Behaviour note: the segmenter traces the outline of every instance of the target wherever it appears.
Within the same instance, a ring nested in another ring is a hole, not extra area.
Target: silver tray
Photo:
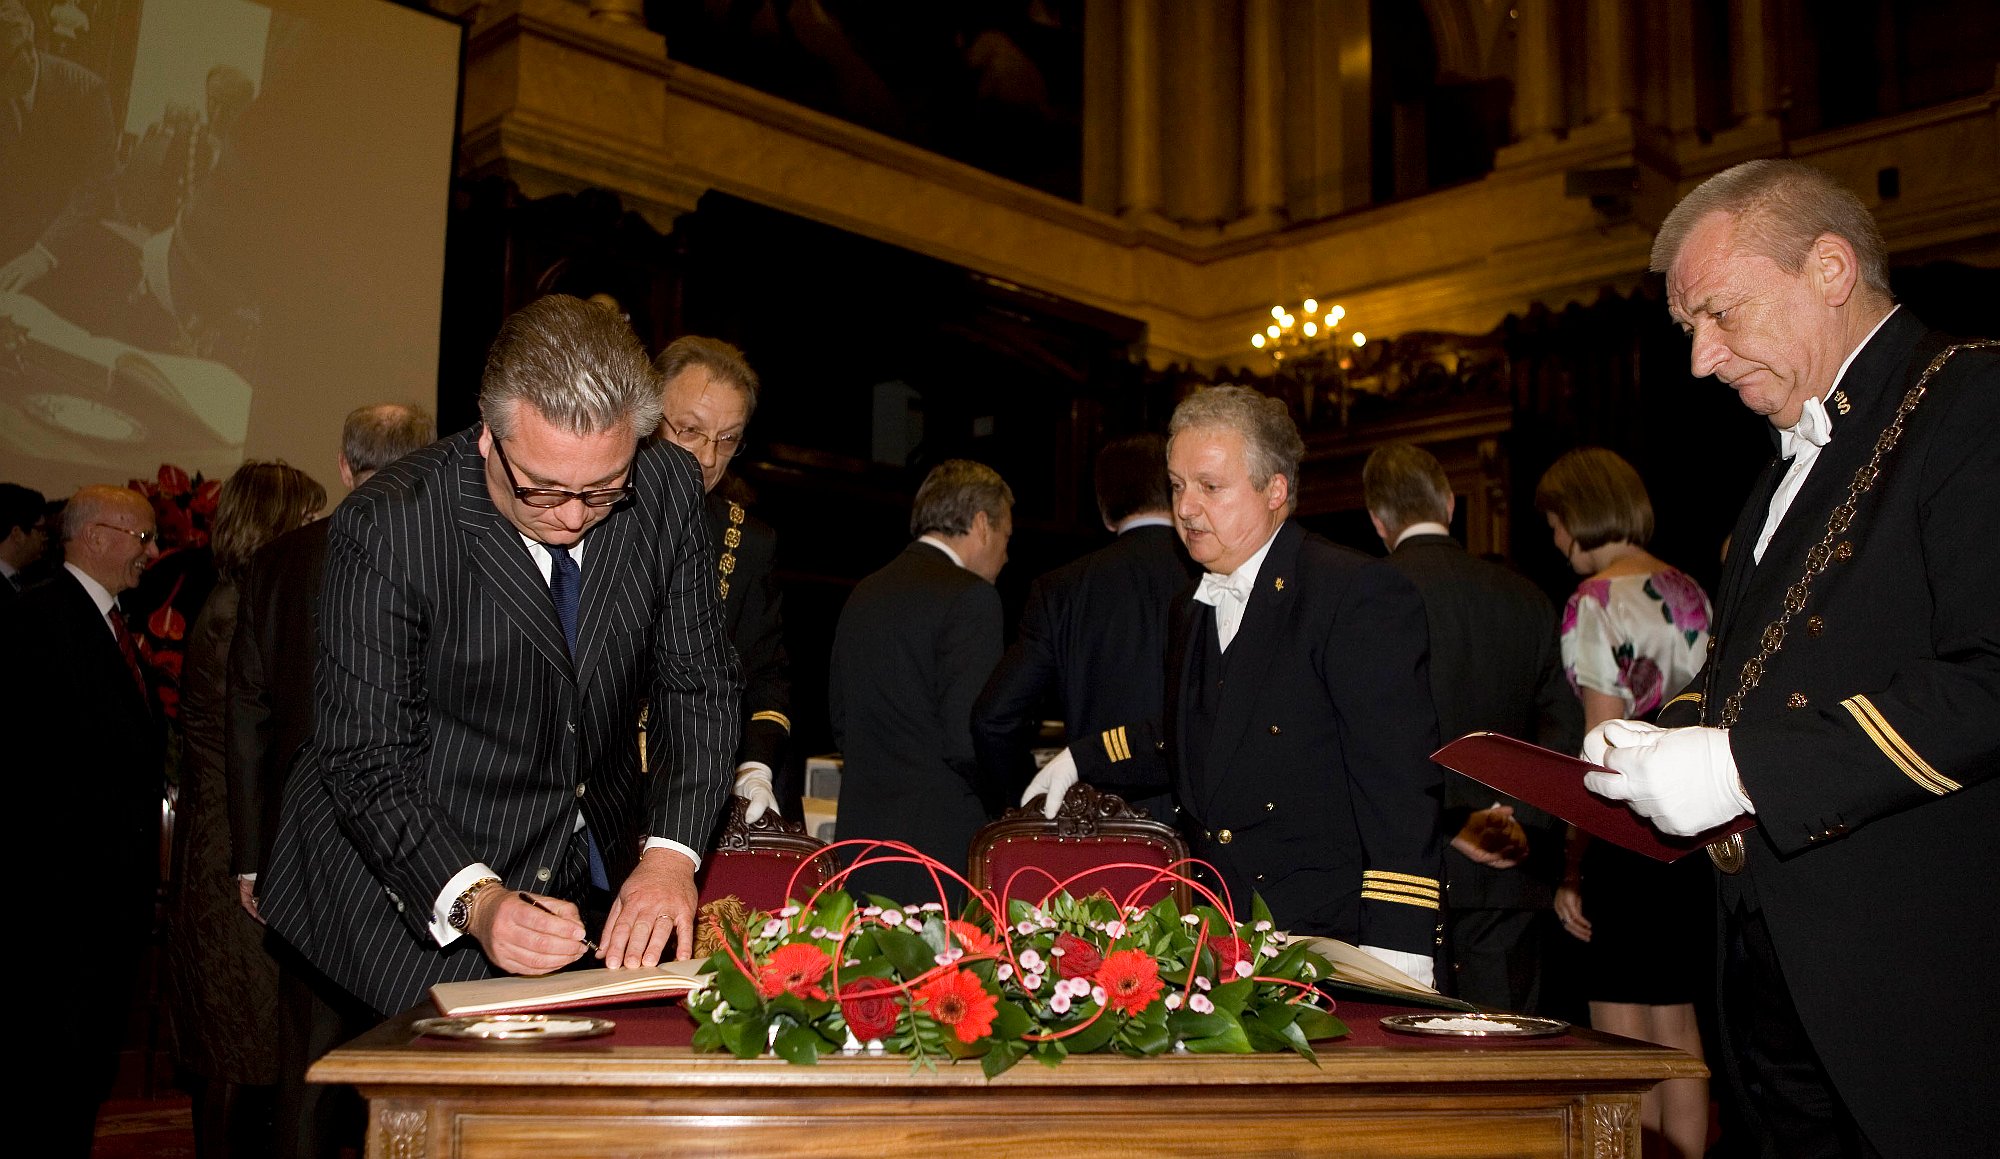
[[[1411,1035],[1457,1037],[1499,1037],[1512,1038],[1553,1036],[1568,1031],[1571,1024],[1551,1018],[1511,1014],[1443,1012],[1393,1015],[1381,1018],[1380,1023],[1385,1030]],[[1456,1025],[1424,1025],[1428,1023],[1451,1023]]]
[[[496,1014],[421,1019],[411,1027],[417,1034],[454,1039],[488,1041],[524,1041],[587,1038],[608,1033],[616,1026],[612,1020],[585,1016],[561,1014],[546,1015]]]

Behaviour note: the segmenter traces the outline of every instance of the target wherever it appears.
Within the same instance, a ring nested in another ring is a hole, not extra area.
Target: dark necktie
[[[569,651],[574,659],[576,645],[581,579],[579,566],[571,556],[569,547],[544,544],[551,557],[550,591]],[[585,826],[586,848],[592,885],[609,891],[608,871],[593,833]]]
[[[114,606],[106,614],[112,628],[118,646],[142,699],[147,698],[147,688],[135,642],[119,610]]]

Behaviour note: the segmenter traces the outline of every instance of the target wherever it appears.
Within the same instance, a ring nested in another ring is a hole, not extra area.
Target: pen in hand
[[[548,908],[533,896],[522,890],[518,895],[520,899],[542,912],[551,916],[561,916]],[[582,944],[587,951],[594,953],[598,951],[598,946],[586,936],[580,939]]]

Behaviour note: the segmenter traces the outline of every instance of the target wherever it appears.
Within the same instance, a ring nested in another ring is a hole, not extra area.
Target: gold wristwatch
[[[472,883],[455,899],[448,912],[447,921],[451,928],[461,933],[468,932],[473,902],[478,894],[488,887],[502,884],[498,877],[486,877]]]

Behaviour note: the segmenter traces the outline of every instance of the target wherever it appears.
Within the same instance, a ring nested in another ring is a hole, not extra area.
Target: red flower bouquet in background
[[[147,569],[138,587],[120,597],[161,714],[170,721],[177,719],[181,663],[186,635],[217,581],[208,539],[222,484],[164,463],[153,480],[129,479],[127,487],[145,496],[154,510],[160,556]]]

